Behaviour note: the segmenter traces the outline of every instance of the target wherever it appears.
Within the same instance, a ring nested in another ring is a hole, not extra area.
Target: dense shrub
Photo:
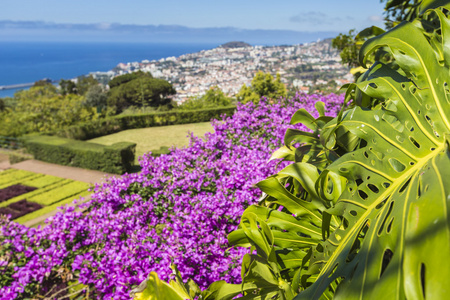
[[[202,138],[192,136],[190,146],[182,149],[172,149],[170,154],[157,157],[146,155],[140,159],[142,173],[112,178],[106,183],[97,186],[91,200],[84,205],[85,211],[81,212],[69,207],[60,212],[41,230],[27,229],[5,219],[0,221],[0,295],[9,299],[45,293],[45,283],[48,279],[64,281],[77,280],[89,287],[91,297],[102,299],[127,299],[130,288],[143,280],[151,270],[156,270],[162,279],[167,279],[171,273],[170,262],[174,261],[184,277],[193,279],[203,287],[220,278],[235,283],[240,281],[240,258],[245,250],[228,247],[226,235],[236,228],[243,210],[259,198],[261,192],[253,185],[276,171],[276,161],[267,162],[273,150],[280,145],[292,114],[299,108],[305,108],[311,111],[316,101],[325,101],[328,114],[335,115],[343,99],[334,95],[324,97],[297,95],[292,99],[271,103],[262,100],[258,107],[251,103],[239,105],[234,116],[213,122],[215,132]],[[2,249],[8,249],[10,254],[1,253]]]
[[[235,105],[230,107],[214,108],[189,111],[181,111],[159,112],[144,114],[122,115],[108,118],[95,120],[91,122],[83,123],[65,128],[53,133],[59,136],[74,139],[83,140],[91,139],[118,132],[129,129],[134,129],[161,126],[183,124],[191,123],[208,122],[219,117],[224,114],[231,116],[236,109]]]
[[[43,136],[36,136],[25,139],[26,150],[33,155],[35,159],[57,164],[96,170],[118,174],[122,174],[130,170],[134,162],[134,157],[136,144],[125,142],[117,143],[109,146],[57,137],[41,135]]]

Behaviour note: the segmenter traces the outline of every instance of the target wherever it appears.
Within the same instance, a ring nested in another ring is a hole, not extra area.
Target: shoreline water
[[[69,79],[95,72],[105,72],[111,70],[120,63],[125,63],[134,61],[153,60],[197,52],[214,48],[219,44],[158,43],[63,43],[48,42],[44,43],[34,42],[0,42],[0,65],[2,69],[0,76],[0,86],[19,84],[33,82],[46,78],[56,81],[63,79]],[[22,88],[16,89],[0,90],[0,98],[9,97]]]

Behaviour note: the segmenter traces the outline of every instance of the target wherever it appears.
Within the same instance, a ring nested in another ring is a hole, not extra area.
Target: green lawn
[[[133,142],[137,144],[136,149],[136,158],[152,150],[157,150],[164,145],[168,147],[173,146],[180,147],[188,145],[189,140],[187,136],[189,131],[193,132],[196,136],[204,136],[205,133],[214,131],[209,121],[204,123],[200,123],[176,125],[126,130],[113,134],[89,140],[89,142],[92,142],[105,145],[110,145],[119,142]]]

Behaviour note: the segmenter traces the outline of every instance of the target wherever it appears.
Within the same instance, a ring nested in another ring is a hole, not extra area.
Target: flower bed
[[[1,189],[0,190],[0,203],[7,200],[21,195],[27,193],[36,189],[35,187],[32,187],[19,184],[17,184]]]
[[[215,132],[202,138],[192,136],[190,146],[182,149],[174,149],[170,154],[157,157],[146,155],[140,159],[142,173],[111,178],[109,182],[97,187],[91,201],[83,206],[87,209],[82,213],[69,207],[56,215],[43,230],[27,229],[7,220],[0,220],[0,247],[11,249],[15,254],[6,260],[0,250],[1,285],[0,294],[13,298],[19,295],[23,297],[44,293],[43,283],[46,278],[73,278],[89,287],[91,296],[100,298],[129,299],[128,293],[132,286],[141,282],[152,269],[166,280],[171,272],[169,265],[171,261],[176,263],[183,277],[192,278],[203,287],[220,278],[232,282],[240,282],[240,259],[245,249],[228,248],[227,234],[236,228],[243,210],[249,205],[256,202],[261,193],[253,185],[275,172],[277,163],[268,159],[275,148],[279,147],[293,113],[301,107],[314,112],[314,103],[319,100],[324,101],[329,115],[335,115],[344,98],[336,96],[298,95],[291,99],[271,104],[263,100],[258,107],[251,104],[239,105],[233,117],[213,122]]]
[[[35,211],[43,207],[39,204],[38,203],[30,202],[25,199],[22,200],[18,201],[11,204],[6,207],[0,207],[0,214],[10,215],[12,219],[16,219],[27,214]]]

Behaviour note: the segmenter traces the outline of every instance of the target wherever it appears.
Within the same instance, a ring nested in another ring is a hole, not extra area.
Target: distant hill
[[[251,45],[247,43],[239,41],[231,41],[233,42],[229,42],[222,45],[219,47],[226,48],[236,48],[247,47],[251,47]]]
[[[324,32],[305,32],[289,30],[278,30],[244,29],[232,27],[202,28],[196,28],[174,25],[139,25],[114,23],[82,24],[56,23],[37,21],[20,21],[0,20],[0,41],[24,41],[91,42],[137,42],[160,43],[204,43],[220,45],[229,41],[244,41],[252,45],[276,45],[285,44],[289,45],[313,42],[337,36],[339,32],[328,31]]]

